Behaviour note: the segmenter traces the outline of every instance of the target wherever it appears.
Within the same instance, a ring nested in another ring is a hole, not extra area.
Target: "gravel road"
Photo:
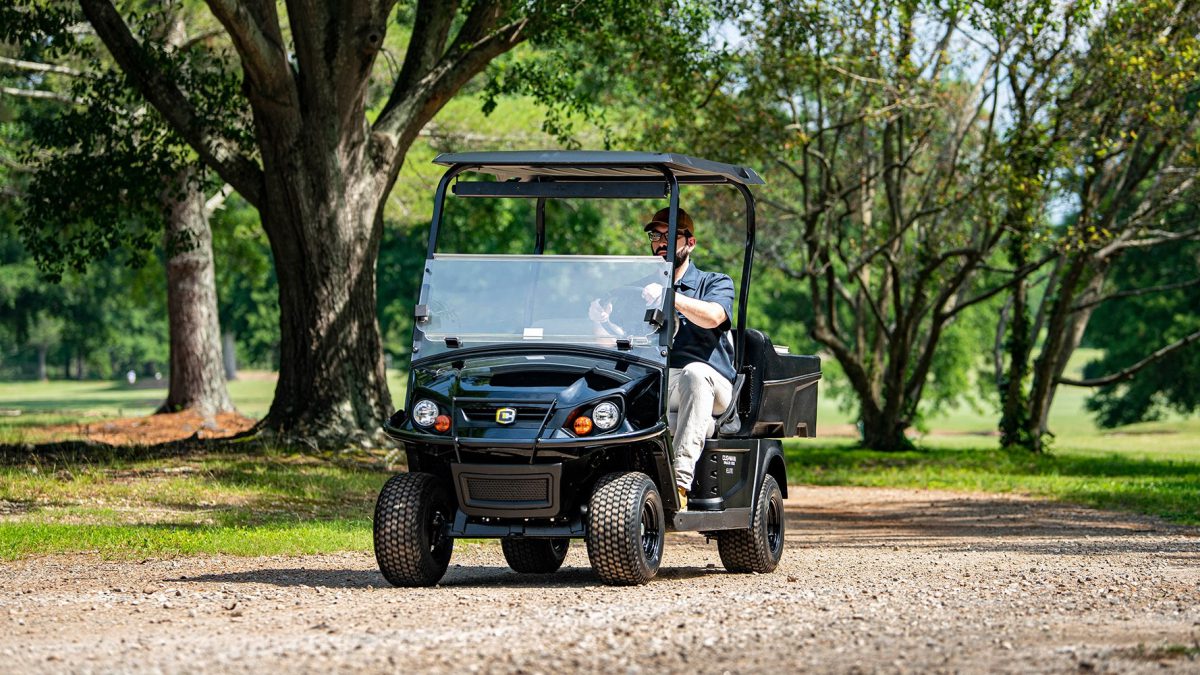
[[[563,570],[551,576],[520,576],[508,570],[496,543],[460,545],[441,587],[408,591],[387,587],[368,552],[296,557],[203,557],[114,562],[87,555],[53,556],[0,564],[0,672],[456,672],[545,672],[595,671],[716,673],[762,671],[921,672],[1200,672],[1200,531],[1142,517],[1088,510],[1015,497],[908,490],[792,487],[787,506],[788,547],[779,570],[769,575],[729,575],[720,568],[715,546],[694,535],[670,535],[660,576],[642,588],[601,587],[590,573],[582,543],[574,544]]]

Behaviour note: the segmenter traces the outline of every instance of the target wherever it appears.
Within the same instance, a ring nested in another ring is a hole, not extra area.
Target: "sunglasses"
[[[667,240],[668,236],[668,232],[648,231],[647,235],[650,241],[653,243]],[[691,232],[686,230],[681,230],[677,232],[677,236],[688,237],[692,236]]]

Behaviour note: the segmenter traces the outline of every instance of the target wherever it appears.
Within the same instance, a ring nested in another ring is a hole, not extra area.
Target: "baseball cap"
[[[656,224],[669,225],[669,207],[661,209],[654,214],[649,222],[644,226],[644,230],[648,232],[654,228]],[[684,209],[679,208],[677,226],[680,231],[688,230],[694,237],[696,232],[692,218]]]

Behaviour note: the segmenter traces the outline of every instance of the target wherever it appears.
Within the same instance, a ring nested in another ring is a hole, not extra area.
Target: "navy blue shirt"
[[[717,303],[726,311],[726,321],[714,328],[704,328],[696,325],[677,311],[678,329],[674,340],[668,366],[679,369],[690,363],[698,361],[706,362],[732,382],[735,376],[733,361],[733,347],[730,340],[726,337],[731,327],[732,310],[734,298],[734,286],[730,277],[724,274],[700,270],[692,263],[674,286],[676,292],[698,300]]]

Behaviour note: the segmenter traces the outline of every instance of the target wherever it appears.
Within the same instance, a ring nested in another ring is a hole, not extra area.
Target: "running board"
[[[671,529],[677,531],[711,531],[745,529],[749,529],[752,515],[752,509],[748,507],[730,508],[723,511],[680,511],[675,514]]]

